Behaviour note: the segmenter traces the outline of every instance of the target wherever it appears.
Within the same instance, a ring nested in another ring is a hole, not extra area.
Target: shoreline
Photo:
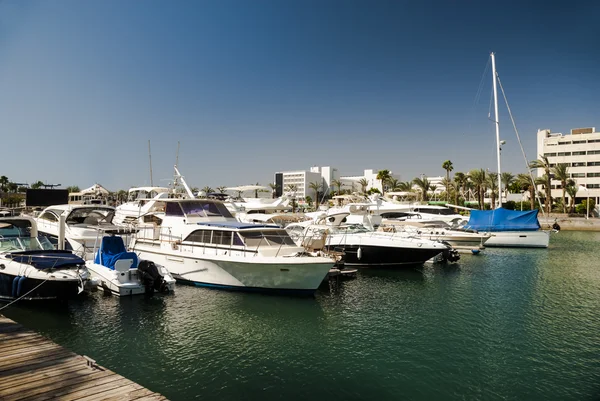
[[[584,217],[567,217],[561,214],[551,214],[547,217],[539,217],[539,222],[542,227],[542,229],[551,228],[555,221],[560,225],[562,231],[600,231],[600,219],[592,217],[588,219]]]

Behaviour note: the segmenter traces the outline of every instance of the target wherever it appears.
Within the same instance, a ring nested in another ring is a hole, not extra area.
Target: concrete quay
[[[561,230],[570,231],[600,231],[600,218],[592,217],[588,219],[584,217],[570,217],[566,214],[560,213],[551,213],[548,217],[544,217],[538,214],[538,219],[543,229],[551,228],[555,221],[561,226]]]

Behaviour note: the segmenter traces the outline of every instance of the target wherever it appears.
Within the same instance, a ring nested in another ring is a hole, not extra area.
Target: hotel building
[[[596,128],[580,128],[571,130],[570,134],[553,133],[548,129],[538,130],[537,137],[537,154],[546,156],[551,167],[555,166],[559,163],[567,163],[570,177],[576,182],[578,186],[585,187],[580,189],[577,194],[578,202],[588,197],[596,199],[596,205],[600,196],[600,132],[596,132]],[[554,199],[562,196],[562,188],[559,181],[551,180],[552,189],[551,194]],[[537,176],[541,177],[544,173],[544,169],[537,169]]]

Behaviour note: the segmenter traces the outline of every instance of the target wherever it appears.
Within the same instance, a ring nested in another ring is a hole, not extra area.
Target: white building
[[[309,186],[315,182],[321,185],[321,191],[330,192],[332,189],[332,181],[339,179],[339,174],[337,169],[330,167],[322,167],[312,166],[308,171],[304,170],[281,172],[275,173],[275,183],[276,187],[275,196],[281,196],[289,191],[290,186],[295,187],[294,195],[298,198],[304,199],[308,195],[314,198],[314,190]]]
[[[369,169],[364,170],[364,175],[360,176],[346,176],[340,177],[340,181],[342,181],[343,185],[343,189],[349,189],[353,192],[360,192],[362,188],[359,182],[364,179],[369,183],[366,188],[366,192],[367,191],[374,188],[382,192],[382,188],[381,181],[377,179],[377,175],[379,170]],[[399,177],[397,177],[391,172],[392,177],[399,179]]]
[[[338,169],[329,166],[323,167],[312,166],[308,171],[301,170],[297,171],[275,172],[276,196],[280,196],[287,192],[290,185],[296,186],[296,197],[300,198],[304,198],[308,195],[314,198],[314,190],[309,187],[312,182],[318,182],[322,184],[322,191],[329,193],[333,191],[337,191],[337,187],[332,183],[338,179],[342,184],[341,189],[359,193],[362,189],[359,183],[363,178],[368,182],[367,191],[372,188],[382,191],[381,181],[376,178],[379,170],[369,169],[364,170],[364,175],[360,176],[340,176]],[[400,179],[400,176],[390,172],[393,178]]]
[[[570,134],[553,133],[548,129],[538,130],[537,137],[537,154],[546,156],[551,167],[555,166],[559,163],[567,163],[570,176],[581,188],[577,194],[577,202],[589,197],[595,199],[597,205],[600,194],[600,133],[593,128],[586,128],[572,129]],[[562,196],[562,188],[559,181],[552,180],[551,184],[552,188],[551,194],[554,199]],[[537,176],[541,177],[544,173],[544,169],[537,169]]]

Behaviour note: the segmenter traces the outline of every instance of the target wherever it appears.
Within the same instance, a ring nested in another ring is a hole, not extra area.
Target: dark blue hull
[[[49,280],[44,282],[44,280],[16,276],[4,273],[0,273],[0,301],[11,301],[20,297],[24,300],[66,300],[74,298],[79,294],[80,282],[75,280],[71,281],[59,281]]]
[[[411,267],[416,265],[420,265],[442,252],[442,249],[403,248],[399,247],[390,247],[362,245],[337,245],[328,248],[335,251],[343,252],[342,262],[344,266],[367,267]]]

